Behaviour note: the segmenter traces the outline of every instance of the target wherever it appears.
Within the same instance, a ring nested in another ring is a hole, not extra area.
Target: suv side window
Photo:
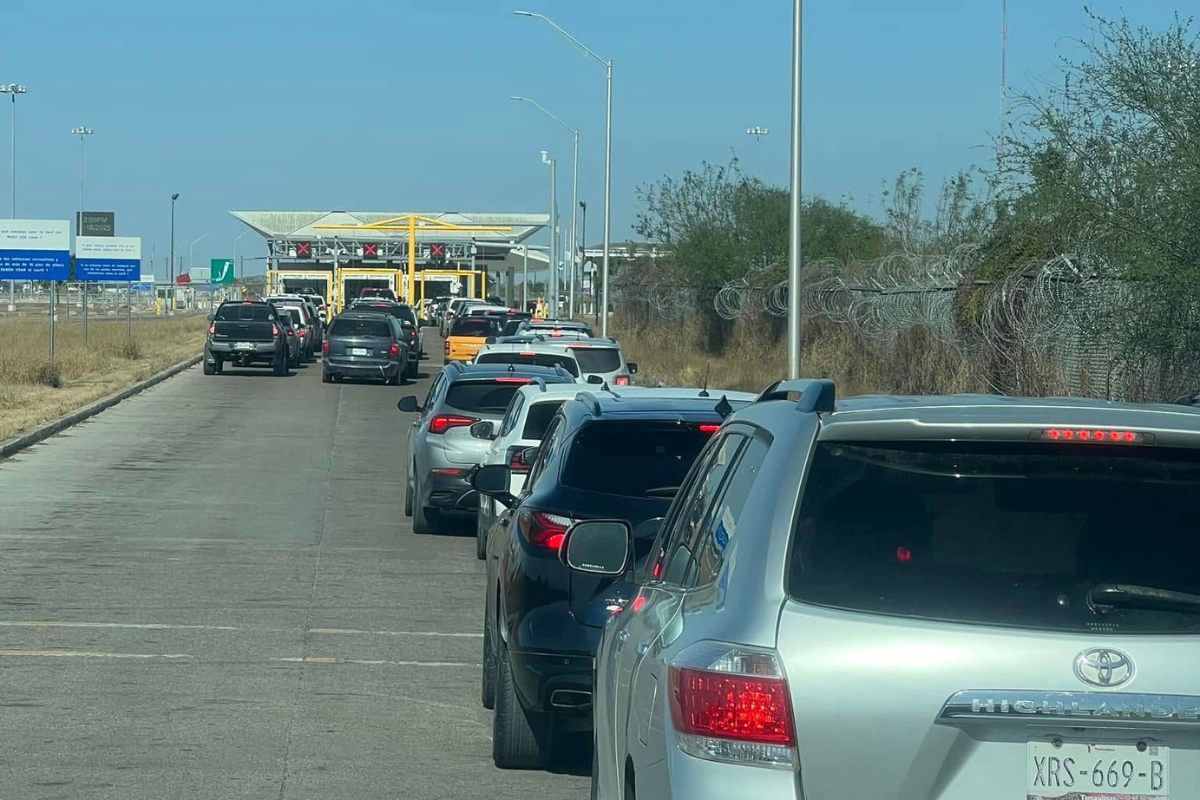
[[[437,396],[441,388],[446,383],[445,372],[439,374],[431,386],[428,394],[422,407],[427,414],[433,407],[433,402]]]
[[[696,562],[695,586],[705,586],[715,581],[721,569],[729,542],[736,536],[738,521],[745,507],[755,482],[761,473],[760,469],[768,451],[768,443],[760,438],[753,438],[742,450],[704,525],[697,529],[692,551]]]
[[[698,531],[703,528],[710,508],[746,437],[737,433],[726,433],[708,452],[688,495],[684,500],[667,536],[662,580],[669,585],[690,589],[696,585],[698,570],[695,550]]]
[[[565,425],[561,416],[556,416],[551,423],[539,448],[538,456],[531,469],[529,477],[525,484],[525,494],[531,493],[542,476],[546,465],[550,459],[553,451],[562,438]]]
[[[521,392],[517,392],[514,396],[507,412],[501,423],[496,438],[502,438],[511,432],[516,422],[521,416],[522,411],[525,405],[525,397]]]

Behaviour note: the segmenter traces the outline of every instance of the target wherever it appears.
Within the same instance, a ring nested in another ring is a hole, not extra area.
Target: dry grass
[[[56,325],[56,358],[52,364],[49,358],[49,321],[22,319],[0,320],[0,442],[137,382],[166,367],[200,352],[207,323],[203,316],[189,317],[134,319],[131,339],[127,343],[125,320],[89,320],[89,342],[86,348],[82,340],[82,323],[74,319]]]
[[[937,341],[922,329],[914,329],[899,337],[891,347],[858,336],[846,326],[816,320],[805,327],[802,360],[804,376],[830,378],[837,383],[839,396],[875,393],[929,394],[987,391],[977,365],[956,350]],[[640,326],[617,316],[609,329],[621,342],[628,358],[639,364],[638,383],[644,385],[701,386],[708,371],[709,387],[756,392],[786,375],[786,344],[782,338],[775,340],[767,323],[738,323],[722,353],[707,354],[702,345],[706,338],[698,321],[658,322]]]

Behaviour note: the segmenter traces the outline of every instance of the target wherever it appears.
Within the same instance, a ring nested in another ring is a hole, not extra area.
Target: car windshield
[[[280,309],[280,318],[295,326],[300,325],[301,320],[299,311],[294,309]]]
[[[493,414],[504,414],[513,396],[523,383],[498,382],[494,379],[474,380],[467,379],[454,382],[448,388],[445,402],[447,406],[460,411]]]
[[[450,331],[450,337],[463,337],[484,338],[498,335],[499,327],[495,321],[484,317],[464,317],[455,321]]]
[[[621,358],[620,351],[616,348],[574,347],[570,350],[578,362],[580,371],[584,373],[607,373],[616,371],[621,368]]]
[[[335,319],[327,335],[331,338],[345,337],[349,338],[358,337],[369,337],[390,338],[392,334],[391,329],[387,322],[381,319],[359,318],[349,318],[342,316]]]
[[[548,400],[535,403],[529,406],[525,424],[522,431],[522,439],[541,440],[544,436],[547,428],[564,401],[560,400]]]
[[[616,495],[641,498],[662,496],[656,489],[679,487],[697,455],[709,439],[709,435],[700,431],[697,425],[682,425],[674,421],[645,420],[629,421],[602,420],[588,424],[576,434],[562,474],[562,483],[568,486]]]
[[[574,377],[579,377],[579,368],[574,358],[565,354],[506,351],[481,352],[477,357],[477,363],[505,364],[526,364],[547,367],[561,366]]]
[[[276,316],[275,311],[270,305],[248,304],[226,304],[221,306],[216,313],[215,319],[219,321],[272,321]]]
[[[789,586],[795,599],[846,609],[919,618],[1079,632],[1200,633],[1200,614],[1141,608],[1119,608],[1101,615],[1089,608],[1086,593],[1101,581],[1140,585],[1193,594],[1200,593],[1200,541],[1193,535],[1200,525],[1195,489],[1200,482],[1200,465],[1193,452],[1134,446],[1081,445],[1074,449],[1042,444],[852,443],[822,442],[811,465],[795,532]]]

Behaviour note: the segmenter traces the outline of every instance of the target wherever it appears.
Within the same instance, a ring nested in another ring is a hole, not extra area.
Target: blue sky
[[[89,210],[116,210],[118,234],[143,236],[146,261],[155,253],[163,273],[169,242],[169,195],[177,190],[176,252],[188,257],[188,242],[208,234],[194,249],[194,264],[233,254],[233,238],[244,229],[226,213],[231,209],[540,211],[548,205],[548,177],[538,151],[547,148],[559,156],[560,208],[570,214],[569,135],[509,95],[529,95],[581,131],[580,197],[589,201],[588,242],[601,238],[605,72],[541,22],[512,16],[514,6],[546,14],[614,63],[613,237],[633,237],[637,185],[737,153],[748,170],[782,185],[787,177],[791,3],[781,0],[598,0],[594,2],[464,0],[419,4],[395,0],[206,0],[190,3],[156,0],[0,0],[0,83],[22,82],[30,91],[19,99],[18,212],[22,218],[71,218],[78,203],[79,142],[69,128],[88,125],[86,203]],[[805,10],[804,193],[850,198],[856,207],[877,213],[881,182],[910,167],[920,167],[932,185],[962,166],[988,162],[998,122],[1000,0],[912,0],[908,2],[808,0]],[[1055,76],[1055,58],[1089,31],[1082,1],[1009,0],[1008,84],[1019,92]],[[1159,28],[1170,21],[1179,0],[1143,0],[1126,8],[1134,22]],[[0,214],[9,214],[8,107],[0,108]],[[1088,0],[1093,11],[1120,16],[1117,0]],[[243,256],[266,252],[253,233],[238,245]],[[767,126],[772,134],[758,144],[744,133],[747,125]]]

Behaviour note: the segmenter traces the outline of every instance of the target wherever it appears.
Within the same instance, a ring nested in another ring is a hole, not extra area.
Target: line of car
[[[981,396],[838,398],[829,380],[785,381],[755,395],[715,390],[582,384],[563,364],[516,359],[509,363],[448,364],[423,405],[405,397],[399,408],[420,415],[410,428],[408,507],[417,532],[437,531],[436,514],[475,509],[478,554],[486,559],[481,702],[493,710],[493,760],[501,768],[548,768],[563,733],[590,731],[593,738],[592,798],[899,798],[1118,797],[1163,798],[1200,778],[1200,687],[1192,671],[1200,625],[1199,545],[1188,534],[1200,519],[1192,498],[1200,477],[1200,409]],[[1153,546],[1137,546],[1128,533],[1153,530]]]

